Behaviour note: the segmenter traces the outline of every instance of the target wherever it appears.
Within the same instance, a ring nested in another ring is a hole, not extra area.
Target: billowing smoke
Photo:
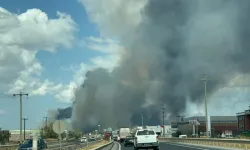
[[[58,112],[56,118],[59,119],[66,119],[71,118],[72,114],[72,107],[68,107],[64,109],[58,108],[57,111]]]
[[[88,72],[85,80],[82,86],[78,88],[75,94],[75,103],[72,111],[73,127],[85,130],[96,128],[99,124],[103,127],[109,127],[126,126],[141,123],[141,113],[144,117],[144,123],[148,125],[155,124],[153,125],[161,124],[160,117],[161,105],[165,104],[167,113],[170,119],[185,111],[187,100],[196,101],[201,103],[203,101],[204,85],[201,79],[203,78],[202,74],[206,73],[211,82],[208,85],[207,89],[209,94],[218,87],[224,84],[238,73],[249,73],[250,69],[250,59],[248,59],[250,52],[250,46],[249,42],[250,32],[250,0],[218,0],[214,1],[208,0],[148,0],[145,6],[140,10],[141,14],[140,21],[129,28],[130,23],[124,23],[129,26],[124,26],[120,22],[113,19],[127,20],[124,12],[128,7],[132,0],[119,2],[122,4],[111,5],[119,7],[107,11],[114,10],[110,14],[105,12],[101,21],[95,18],[89,18],[99,26],[102,33],[113,36],[118,36],[126,51],[122,56],[122,60],[117,68],[110,72],[101,68]],[[95,17],[95,7],[87,8],[100,4],[93,0],[81,0],[90,16]],[[102,17],[101,8],[98,13]],[[107,3],[112,1],[106,0]]]
[[[72,114],[72,107],[68,107],[66,108],[59,108],[55,110],[49,110],[48,112],[48,116],[49,120],[53,121],[56,120],[62,120],[71,118]]]

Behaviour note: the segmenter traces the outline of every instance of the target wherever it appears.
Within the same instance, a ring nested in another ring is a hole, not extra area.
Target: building
[[[20,130],[10,130],[11,138],[10,136],[9,141],[19,141],[20,139]],[[31,138],[33,134],[38,133],[39,135],[40,131],[41,130],[25,130],[25,137],[26,139]],[[24,130],[22,133],[22,136],[24,136]]]
[[[248,132],[250,131],[250,107],[249,105],[249,109],[244,111],[245,112],[241,112],[236,114],[237,116],[237,121],[238,129],[239,133]]]
[[[237,116],[210,116],[211,130],[211,135],[212,137],[216,137],[224,135],[236,135],[238,132]],[[204,135],[206,132],[206,121],[205,116],[196,116],[194,117],[185,118],[181,121],[183,122],[178,122],[178,130],[183,134],[190,136],[193,134],[193,130],[195,129],[195,134],[202,135]],[[193,127],[190,123],[191,120],[198,120],[199,124],[199,125],[194,128]]]

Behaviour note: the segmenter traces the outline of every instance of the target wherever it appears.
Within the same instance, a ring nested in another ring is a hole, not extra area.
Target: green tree
[[[58,138],[58,134],[53,131],[53,123],[51,123],[46,126],[42,127],[40,133],[41,137],[46,139],[47,138],[52,138],[57,139]]]
[[[79,139],[82,135],[82,133],[78,131],[72,130],[70,131],[68,131],[68,137],[71,138]]]
[[[3,146],[6,142],[9,142],[9,139],[11,135],[9,131],[10,130],[2,130],[0,127],[0,142]]]
[[[180,130],[177,130],[176,133],[176,137],[178,137],[183,134],[182,133]]]

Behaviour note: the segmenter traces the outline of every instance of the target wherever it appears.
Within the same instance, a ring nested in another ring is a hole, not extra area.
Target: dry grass
[[[175,143],[179,143],[194,144],[199,145],[210,146],[221,147],[228,148],[243,149],[250,149],[250,144],[241,144],[237,143],[221,142],[208,141],[194,140],[184,140],[180,141],[176,140],[172,141],[173,140],[165,140],[167,141]]]

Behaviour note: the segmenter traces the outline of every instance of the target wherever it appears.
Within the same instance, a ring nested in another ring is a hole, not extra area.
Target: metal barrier
[[[72,145],[64,146],[61,148],[57,146],[57,147],[52,148],[48,148],[48,150],[80,150],[85,149],[83,150],[88,150],[88,147],[93,145],[103,140],[98,140],[100,141],[87,142],[89,143],[76,144]]]
[[[14,145],[4,145],[0,146],[0,150],[16,150],[18,148],[18,144]],[[78,144],[77,145],[76,140],[74,141],[66,141],[62,142],[62,147],[64,147],[69,145],[73,146],[80,145],[82,144]],[[61,146],[60,145],[58,142],[50,142],[52,143],[47,143],[49,149],[57,148]]]
[[[84,148],[88,148],[87,147],[97,143],[101,141],[99,140],[100,141],[96,141],[85,143],[69,143],[71,142],[62,143],[62,147],[60,149],[60,144],[57,143],[57,144],[48,145],[48,149],[46,150],[76,150]],[[16,150],[18,146],[19,145],[14,145],[16,146],[4,146],[0,147],[0,150]]]
[[[177,143],[192,144],[208,146],[221,147],[227,148],[242,149],[250,149],[250,141],[248,140],[242,140],[224,139],[208,139],[190,138],[160,138],[160,141],[163,141],[173,143]]]
[[[15,150],[18,146],[18,144],[13,144],[9,145],[0,145],[0,150],[12,150],[14,148]],[[47,143],[48,147],[50,145],[56,145],[60,143],[55,140],[54,141],[48,142]],[[73,140],[74,139],[70,139],[72,140],[62,141],[62,143],[71,143],[77,141],[75,139]]]

